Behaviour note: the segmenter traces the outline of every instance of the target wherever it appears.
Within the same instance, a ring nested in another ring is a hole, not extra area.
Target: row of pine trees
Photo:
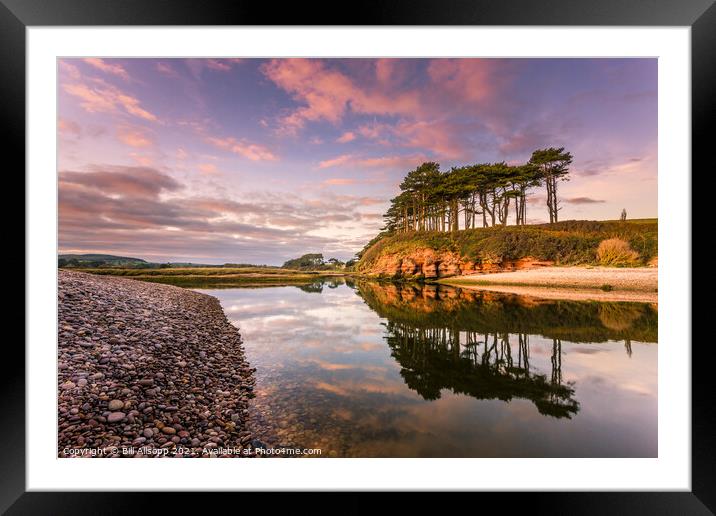
[[[545,188],[550,223],[557,222],[560,203],[558,196],[558,182],[568,180],[569,166],[572,162],[572,155],[561,147],[534,150],[529,161],[522,165],[508,165],[504,162],[479,164],[455,167],[448,171],[442,172],[438,163],[426,162],[407,174],[400,185],[401,194],[391,200],[391,205],[384,217],[386,224],[384,230],[392,232],[425,231],[451,231],[508,224],[511,218],[516,225],[525,225],[527,218],[527,194],[535,188]]]

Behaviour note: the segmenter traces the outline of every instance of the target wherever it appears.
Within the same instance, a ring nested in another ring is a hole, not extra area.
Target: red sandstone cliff
[[[421,278],[432,279],[471,274],[511,271],[553,265],[552,261],[540,261],[530,257],[523,258],[516,260],[506,260],[498,262],[475,262],[460,256],[458,253],[446,251],[437,251],[425,248],[416,250],[407,254],[386,254],[379,257],[369,269],[362,271],[369,275],[393,278],[417,279]]]

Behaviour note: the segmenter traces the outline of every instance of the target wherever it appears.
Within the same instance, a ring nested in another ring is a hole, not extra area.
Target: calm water
[[[251,423],[260,439],[269,444],[321,448],[324,456],[365,457],[657,457],[657,307],[649,304],[552,301],[444,287],[335,281],[300,287],[201,290],[219,298],[229,319],[240,328],[249,360],[257,370],[257,386]]]

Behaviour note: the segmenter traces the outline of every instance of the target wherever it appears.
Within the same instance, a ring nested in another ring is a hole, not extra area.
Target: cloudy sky
[[[382,215],[405,173],[426,160],[438,161],[445,171],[452,166],[490,161],[525,162],[536,147],[564,146],[575,155],[570,181],[560,185],[563,204],[560,219],[615,219],[624,207],[632,218],[657,216],[657,63],[655,59],[61,59],[58,65],[59,252],[97,252],[139,257],[152,261],[237,262],[276,264],[310,251],[347,260],[382,227]],[[534,192],[528,210],[528,223],[547,220],[542,191]]]

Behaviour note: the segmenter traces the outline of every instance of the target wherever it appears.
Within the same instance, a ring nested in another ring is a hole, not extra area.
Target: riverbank
[[[553,299],[611,301],[636,301],[658,303],[658,269],[651,267],[625,268],[603,267],[541,267],[539,268],[499,273],[466,275],[442,279],[437,282],[472,289],[487,290]]]
[[[649,266],[658,258],[658,219],[642,219],[630,221],[602,221],[570,220],[556,223],[519,226],[498,226],[450,231],[405,231],[380,234],[361,251],[355,270],[362,274],[386,279],[427,280],[484,273],[498,273],[530,269],[536,266],[565,266],[638,267]]]
[[[276,285],[301,285],[325,278],[343,276],[343,272],[325,271],[306,271],[277,268],[249,267],[179,267],[150,269],[146,268],[116,267],[67,269],[103,276],[113,276],[126,277],[143,281],[168,284],[186,288],[230,288],[238,286],[247,287],[256,287]]]
[[[228,456],[245,450],[253,438],[247,429],[248,405],[254,386],[254,371],[246,360],[239,332],[227,319],[217,298],[172,286],[64,270],[58,270],[58,453],[59,457],[80,456]]]

